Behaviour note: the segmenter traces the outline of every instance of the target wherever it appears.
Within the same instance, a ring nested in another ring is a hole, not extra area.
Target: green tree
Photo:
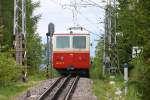
[[[33,74],[37,72],[39,69],[39,65],[41,64],[42,58],[42,45],[40,36],[39,36],[37,32],[36,34],[37,23],[40,17],[40,15],[33,15],[33,11],[38,7],[39,7],[39,2],[33,3],[32,0],[28,0],[27,3],[27,32],[26,36],[27,44],[27,64],[29,68],[29,72]]]
[[[150,34],[149,36],[150,30],[150,7],[150,1],[148,0],[118,0],[119,2],[118,8],[120,8],[116,11],[118,12],[118,16],[117,31],[121,34],[118,36],[118,40],[119,54],[120,61],[122,64],[124,60],[126,61],[130,61],[134,66],[133,72],[132,70],[131,72],[137,75],[134,77],[139,77],[137,78],[133,78],[135,82],[136,80],[139,84],[138,86],[140,91],[144,91],[143,92],[142,100],[148,100],[150,99],[149,92],[150,94],[150,89],[148,88],[146,88],[150,86],[150,79],[149,81],[150,75],[149,76],[150,69],[149,65],[150,63],[150,52],[149,54],[150,48]],[[131,58],[132,54],[132,47],[134,46],[138,46],[143,47],[143,54],[136,58],[135,60]]]
[[[124,57],[128,58],[128,61],[131,57],[132,53],[132,47],[135,46],[140,46],[144,47],[144,58],[147,59],[146,55],[150,57],[148,52],[146,52],[148,48],[149,38],[149,29],[150,31],[149,24],[149,19],[150,21],[149,14],[149,9],[148,11],[149,5],[149,1],[145,0],[139,0],[139,2],[136,1],[138,0],[128,0],[128,3],[127,0],[119,0],[119,4],[120,3],[118,7],[119,8],[117,12],[118,12],[118,16],[117,31],[122,35],[118,36],[118,42],[120,51],[125,53],[120,53],[120,57],[121,56],[127,55]]]
[[[33,73],[37,71],[42,58],[41,57],[41,40],[40,36],[36,32],[37,27],[37,23],[40,17],[40,15],[33,15],[33,11],[38,7],[39,7],[39,2],[33,3],[32,0],[26,0],[27,4],[26,5],[27,13],[26,18],[27,16],[27,27],[26,40],[27,58],[27,64],[30,72],[34,71]],[[3,30],[3,47],[5,47],[3,51],[5,52],[10,51],[10,50],[13,46],[14,37],[13,34],[13,26],[14,4],[14,0],[0,0],[0,2],[2,6],[2,14],[1,12],[2,24],[4,25]]]
[[[92,78],[102,78],[103,76],[102,77],[102,72],[103,68],[102,70],[103,62],[102,64],[103,60],[103,46],[104,42],[103,39],[100,39],[98,42],[97,47],[96,45],[95,56],[93,59],[93,63],[90,71],[91,72],[90,75]]]
[[[5,45],[5,51],[7,51],[11,46],[12,48],[13,38],[13,9],[14,11],[13,6],[14,3],[13,2],[15,1],[11,0],[1,0],[1,4],[2,8],[1,6],[2,13],[1,11],[2,17],[1,15],[2,20],[1,18],[2,22],[3,26],[4,24],[3,33],[3,45]]]

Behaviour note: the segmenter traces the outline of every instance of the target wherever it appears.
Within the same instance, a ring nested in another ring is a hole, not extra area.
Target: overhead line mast
[[[117,48],[116,32],[116,0],[114,0],[113,1],[113,5],[111,1],[113,0],[111,0],[110,0],[106,3],[108,3],[106,7],[105,22],[105,28],[104,43],[104,59],[103,74],[108,73],[106,74],[117,73],[115,72],[119,71],[119,62]]]
[[[14,45],[16,58],[16,61],[18,64],[25,65],[26,58],[26,54],[25,49],[26,48],[25,43],[26,27],[26,0],[14,0],[14,26],[13,33],[15,37]]]
[[[26,50],[26,36],[25,38],[26,34],[26,0],[14,0],[14,23],[13,34],[15,37],[14,44],[15,52],[16,62],[19,64],[25,66],[22,69],[22,81],[24,82],[26,81],[27,73],[27,68],[26,61],[27,63]]]

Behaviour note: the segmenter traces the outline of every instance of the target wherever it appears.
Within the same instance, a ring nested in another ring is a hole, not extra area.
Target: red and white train
[[[69,28],[71,29],[67,32],[59,33],[54,33],[52,39],[53,48],[52,59],[53,68],[54,68],[60,72],[61,74],[72,73],[87,75],[89,76],[90,60],[90,36],[89,32],[85,30],[81,27],[72,27],[74,28]]]

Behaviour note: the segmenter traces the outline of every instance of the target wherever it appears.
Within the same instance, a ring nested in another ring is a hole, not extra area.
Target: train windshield
[[[68,36],[57,36],[56,39],[56,48],[70,48],[70,37]]]
[[[86,47],[86,36],[74,36],[73,39],[73,48],[81,49],[85,49]]]

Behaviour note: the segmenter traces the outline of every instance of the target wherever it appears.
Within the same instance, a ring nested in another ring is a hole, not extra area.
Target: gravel
[[[85,78],[80,78],[80,79],[77,85],[77,88],[76,88],[74,93],[72,97],[72,100],[97,100],[97,97],[93,94],[92,90],[92,86],[93,82],[91,79]]]
[[[49,86],[57,79],[55,77],[54,79],[50,79],[42,81],[37,85],[30,88],[26,91],[22,93],[14,99],[17,100],[36,100],[48,87]]]
[[[80,80],[79,80],[76,88],[73,95],[72,96],[72,100],[97,100],[96,96],[93,95],[92,90],[92,85],[93,83],[91,79],[85,78],[80,78]],[[58,78],[53,78],[55,79],[51,79],[45,80],[40,82],[39,85],[33,86],[34,87],[27,89],[29,90],[25,92],[20,94],[20,95],[15,98],[15,100],[36,100],[49,86],[50,85]]]

